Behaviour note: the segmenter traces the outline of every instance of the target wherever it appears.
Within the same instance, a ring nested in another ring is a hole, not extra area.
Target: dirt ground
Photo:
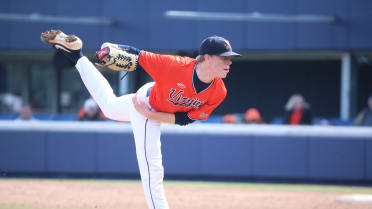
[[[88,181],[66,180],[46,180],[24,179],[0,179],[0,206],[12,206],[46,208],[75,208],[86,209],[95,208],[114,209],[118,208],[125,209],[147,209],[141,185],[137,182],[115,181]],[[276,189],[271,190],[265,189],[264,190],[241,187],[230,187],[226,186],[170,184],[165,183],[165,189],[170,208],[175,209],[331,209],[372,209],[372,203],[350,203],[338,201],[339,197],[346,193],[302,191],[284,191]]]

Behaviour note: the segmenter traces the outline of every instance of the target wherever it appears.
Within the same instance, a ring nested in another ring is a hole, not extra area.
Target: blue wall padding
[[[0,170],[3,171],[28,172],[47,172],[47,148],[46,144],[47,138],[47,132],[43,131],[39,132],[33,132],[29,133],[25,132],[5,131],[0,131]]]
[[[370,138],[369,140],[365,140],[365,151],[366,157],[364,162],[365,172],[365,177],[368,179],[372,179],[372,147],[372,141]]]
[[[307,148],[307,141],[306,137],[296,136],[298,137],[288,136],[281,137],[269,136],[261,136],[256,138],[254,142],[254,174],[258,176],[277,177],[295,177],[302,178],[307,176],[308,163],[307,160],[308,155]]]
[[[253,135],[184,133],[182,134],[162,133],[162,150],[165,175],[230,177],[302,179],[372,180],[372,139],[365,137],[333,137],[318,136]],[[85,132],[51,131],[15,131],[1,130],[0,135],[0,173],[30,173],[57,174],[116,175],[138,175],[138,171],[133,134],[129,132],[121,133]]]
[[[97,134],[91,133],[80,133],[58,132],[48,132],[48,136],[47,145],[48,148],[47,153],[47,168],[49,172],[84,173],[91,173],[96,172],[97,164],[97,151],[96,138]]]
[[[135,149],[135,145],[132,133],[121,134],[117,133],[98,133],[97,136],[97,172],[102,174],[109,173],[138,173],[138,168],[136,154]]]
[[[309,177],[316,178],[349,179],[360,179],[364,178],[365,160],[365,143],[363,138],[343,138],[339,137],[337,138],[329,137],[331,138],[321,137],[311,137],[309,147]]]

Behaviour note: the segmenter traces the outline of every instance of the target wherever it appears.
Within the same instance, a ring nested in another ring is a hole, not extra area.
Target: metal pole
[[[170,10],[163,13],[165,18],[173,19],[196,20],[204,20],[227,21],[240,21],[263,22],[280,22],[303,23],[332,23],[336,22],[336,17],[329,15],[315,15],[311,14],[307,15],[294,15],[272,14],[265,14],[257,12],[249,13],[236,13],[214,12],[210,12],[188,11],[180,11]]]
[[[340,108],[340,115],[342,120],[348,120],[350,117],[350,102],[351,82],[351,55],[348,53],[346,53],[342,55],[341,60],[341,87]]]
[[[130,72],[127,76],[126,74],[126,78],[122,79],[120,79],[121,78],[123,77],[126,72],[122,71],[119,72],[119,73],[119,94],[121,95],[128,94],[129,92],[129,80],[130,78],[129,76]]]
[[[0,13],[0,21],[13,22],[28,22],[47,23],[68,24],[81,24],[96,25],[100,25],[109,26],[115,24],[115,22],[113,19],[104,17],[83,17],[85,16],[79,17],[60,16],[50,15],[45,15],[36,13],[28,14],[5,13],[4,13]]]

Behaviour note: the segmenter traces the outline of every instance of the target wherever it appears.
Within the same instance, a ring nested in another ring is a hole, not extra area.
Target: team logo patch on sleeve
[[[184,89],[185,88],[186,88],[185,84],[181,83],[177,83],[177,86]]]
[[[198,116],[201,117],[207,117],[207,114],[203,113],[202,113]]]

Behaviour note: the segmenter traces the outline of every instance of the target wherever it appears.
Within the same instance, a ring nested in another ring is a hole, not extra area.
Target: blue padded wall
[[[49,132],[48,135],[47,145],[48,149],[47,158],[47,171],[54,173],[95,173],[97,170],[97,155],[96,134],[92,133]]]
[[[255,176],[273,177],[298,178],[303,178],[307,176],[308,163],[307,158],[308,154],[307,143],[306,137],[296,136],[280,136],[282,137],[274,136],[262,136],[256,138],[254,142],[254,172]]]
[[[161,139],[162,147],[163,163],[165,171],[165,175],[195,175],[200,173],[201,166],[200,159],[201,155],[200,144],[200,136],[193,136],[170,134],[163,134]]]
[[[365,160],[365,148],[364,142],[362,138],[349,138],[315,137],[311,137],[310,141],[309,150],[309,177],[316,178],[345,179],[345,178],[352,179],[360,179],[364,178]]]
[[[46,148],[47,132],[39,132],[17,131],[19,132],[11,131],[1,131],[0,136],[0,171],[5,172],[10,171],[23,172],[46,172],[46,162],[47,156],[46,157],[47,146]]]
[[[181,134],[163,133],[162,138],[162,151],[165,176],[193,176],[263,178],[299,179],[318,180],[356,180],[363,181],[372,179],[372,168],[371,164],[372,156],[372,142],[370,138],[362,137],[328,137],[283,135],[273,136],[266,135],[204,134],[185,133]],[[29,173],[61,175],[77,174],[82,175],[139,175],[134,142],[132,132],[118,133],[51,131],[14,131],[0,130],[0,173]]]
[[[137,162],[136,156],[134,139],[132,134],[106,133],[98,133],[97,136],[97,173],[139,173]]]
[[[251,176],[252,172],[252,165],[253,161],[252,156],[253,151],[252,142],[252,138],[245,136],[236,136],[232,137],[226,134],[227,135],[210,135],[204,136],[200,138],[201,143],[200,147],[201,151],[200,159],[199,160],[201,164],[201,175],[222,176]]]
[[[365,144],[365,155],[366,155],[364,163],[365,163],[365,177],[368,179],[372,179],[372,147],[372,140],[370,139],[366,139]]]

